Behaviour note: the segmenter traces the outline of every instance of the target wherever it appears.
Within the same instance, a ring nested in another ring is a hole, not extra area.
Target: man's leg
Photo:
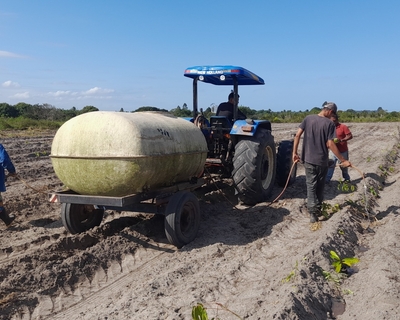
[[[342,172],[342,176],[345,181],[350,181],[350,177],[348,172],[348,168],[340,167]],[[341,153],[343,157],[347,160],[349,159],[349,156],[348,151],[344,151],[346,152]]]
[[[8,214],[5,209],[3,205],[3,201],[1,193],[0,194],[0,219],[8,226],[14,221],[15,217],[14,215],[8,215]]]
[[[317,171],[316,169],[317,175],[317,187],[316,191],[317,199],[317,207],[319,211],[318,213],[322,212],[321,211],[322,205],[324,198],[324,190],[326,178],[328,170],[328,167],[325,167],[317,166]]]
[[[305,162],[304,165],[306,177],[307,197],[307,208],[310,215],[310,222],[316,222],[318,218],[317,217],[318,207],[317,188],[317,169],[316,171],[317,166]]]

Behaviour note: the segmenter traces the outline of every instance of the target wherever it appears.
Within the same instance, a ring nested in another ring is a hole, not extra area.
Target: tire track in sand
[[[116,296],[118,292],[123,291],[125,286],[130,283],[136,281],[141,280],[141,272],[147,272],[155,264],[166,255],[173,253],[177,250],[174,246],[167,244],[153,243],[149,242],[144,245],[143,249],[133,255],[125,257],[121,264],[116,263],[110,267],[106,273],[103,269],[99,269],[91,282],[87,281],[81,283],[79,287],[73,290],[65,286],[65,291],[55,298],[48,296],[39,297],[39,304],[31,315],[30,319],[35,319],[39,317],[45,319],[76,319],[78,314],[83,314],[88,310],[88,306],[95,305],[99,301],[105,302],[111,296]]]

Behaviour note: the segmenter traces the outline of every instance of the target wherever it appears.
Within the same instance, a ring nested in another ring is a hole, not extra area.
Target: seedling
[[[298,271],[298,262],[297,260],[294,268],[291,272],[290,272],[288,276],[283,279],[282,282],[289,282],[294,279],[295,275],[296,275],[296,271]]]
[[[322,269],[322,273],[324,277],[327,281],[331,281],[335,283],[336,285],[340,285],[341,280],[339,275],[337,274],[333,274],[327,271],[323,270]]]
[[[349,289],[344,289],[343,292],[344,295],[353,295],[353,291]]]
[[[359,259],[354,257],[352,258],[345,258],[341,259],[335,251],[331,250],[330,252],[330,256],[332,260],[333,260],[332,265],[337,273],[343,272],[348,268],[346,267],[350,267],[355,264],[359,262]]]
[[[387,178],[387,177],[389,174],[385,167],[382,165],[380,165],[379,168],[381,171],[381,177],[386,178]]]
[[[339,191],[345,192],[350,193],[348,192],[353,192],[357,190],[357,187],[349,182],[348,181],[344,181],[340,179],[339,182],[338,187],[337,187]]]
[[[206,310],[202,304],[200,303],[198,303],[198,305],[192,308],[192,319],[195,320],[208,320],[208,315]]]
[[[323,201],[321,208],[321,214],[327,219],[333,214],[339,211],[340,209],[340,205],[338,204],[332,205],[328,203],[324,202]]]
[[[46,156],[47,154],[47,152],[46,151],[40,152],[38,151],[34,153],[34,156],[37,157]]]
[[[192,310],[192,319],[195,320],[207,320],[209,319],[208,316],[206,309],[201,303],[198,303],[197,306],[193,307]],[[222,308],[226,311],[233,315],[239,319],[242,319],[239,315],[225,307],[225,306],[219,303],[216,303],[218,306]],[[209,320],[220,320],[220,318],[214,318],[214,317]]]
[[[369,192],[374,196],[377,198],[379,198],[379,192],[375,190],[376,189],[372,186],[369,186]]]
[[[345,204],[350,206],[356,209],[360,209],[361,207],[361,205],[356,201],[350,199],[346,199],[348,200],[345,200]]]

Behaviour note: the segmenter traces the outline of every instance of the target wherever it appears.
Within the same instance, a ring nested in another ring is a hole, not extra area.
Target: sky
[[[202,65],[230,65],[244,67],[264,79],[265,85],[239,87],[240,104],[256,110],[290,111],[303,111],[322,106],[323,101],[334,101],[340,110],[376,110],[380,107],[387,111],[400,111],[400,1],[396,0],[302,0],[204,0],[200,1],[180,0],[120,0],[116,1],[72,0],[0,0],[0,101],[13,105],[22,102],[33,104],[49,104],[62,109],[81,108],[92,105],[103,111],[133,111],[146,105],[169,110],[185,104],[192,109],[192,80],[183,76],[185,68]],[[227,100],[231,87],[199,83],[199,107],[205,109]]]

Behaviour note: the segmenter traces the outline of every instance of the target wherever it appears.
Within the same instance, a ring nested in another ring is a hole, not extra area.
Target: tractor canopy
[[[196,79],[202,82],[209,83],[216,85],[235,85],[236,80],[238,85],[264,85],[264,80],[260,77],[246,69],[238,66],[222,65],[215,65],[213,66],[196,66],[190,67],[185,69],[184,76],[194,79]]]

